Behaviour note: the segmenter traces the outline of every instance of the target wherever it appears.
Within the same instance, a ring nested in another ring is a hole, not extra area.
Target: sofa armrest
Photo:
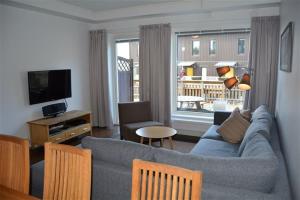
[[[225,112],[217,111],[215,112],[214,113],[214,125],[220,125],[230,116],[231,112]]]

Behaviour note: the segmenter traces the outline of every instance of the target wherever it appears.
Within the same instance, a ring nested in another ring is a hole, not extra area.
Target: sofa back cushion
[[[265,119],[269,121],[272,121],[273,117],[269,111],[268,107],[266,105],[262,105],[260,106],[253,112],[251,121],[254,121],[260,119]]]
[[[203,172],[204,178],[204,184],[208,183],[225,186],[258,191],[267,193],[271,191],[275,183],[277,167],[278,165],[276,158],[272,157],[265,158],[245,157],[231,158],[200,156],[191,155],[167,150],[157,149],[154,156],[156,162],[168,164],[186,168],[194,170],[199,170]]]
[[[82,147],[87,148],[92,150],[92,156],[93,160],[107,161],[114,164],[121,165],[128,167],[132,167],[132,159],[140,159],[149,161],[153,161],[154,157],[153,148],[147,145],[143,145],[138,143],[127,141],[105,138],[85,137],[82,141]]]
[[[250,157],[261,158],[265,158],[276,157],[274,152],[268,140],[261,134],[256,134],[247,142],[242,153],[241,152],[241,157]]]
[[[238,154],[241,156],[244,149],[246,145],[255,135],[260,134],[270,141],[271,139],[271,130],[273,122],[273,118],[271,114],[268,112],[267,107],[263,105],[256,109],[252,116],[252,122],[248,128],[243,139],[239,148]]]

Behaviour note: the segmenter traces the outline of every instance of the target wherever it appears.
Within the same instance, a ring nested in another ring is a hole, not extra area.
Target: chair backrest
[[[44,184],[44,189],[43,198],[48,200],[57,199],[72,200],[76,199],[85,200],[90,200],[91,182],[91,151],[86,149],[81,149],[76,147],[65,145],[59,144],[45,143],[45,161]]]
[[[186,200],[190,199],[193,200],[197,200],[201,199],[202,181],[202,173],[199,171],[194,171],[174,166],[135,159],[133,162],[132,181],[132,188],[131,199],[134,200],[172,200],[182,200]]]
[[[16,190],[23,193],[28,194],[29,192],[29,176],[30,172],[29,157],[29,144],[28,140],[12,136],[4,135],[0,135],[0,185]]]
[[[120,103],[118,104],[119,118],[120,125],[122,125],[128,123],[142,122],[147,121],[152,121],[151,112],[150,102],[148,101],[140,101],[142,102],[138,102]]]

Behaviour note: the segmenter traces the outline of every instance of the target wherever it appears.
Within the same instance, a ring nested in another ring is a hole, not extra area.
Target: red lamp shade
[[[236,85],[238,81],[236,77],[232,77],[227,79],[224,81],[224,83],[226,87],[226,88],[231,89]]]
[[[251,79],[249,74],[245,73],[242,78],[242,79],[239,84],[239,86],[238,84],[239,89],[244,90],[249,90],[251,89],[250,80]]]
[[[230,67],[228,66],[223,66],[225,67],[220,67],[216,68],[217,72],[219,77],[223,76],[230,71]]]

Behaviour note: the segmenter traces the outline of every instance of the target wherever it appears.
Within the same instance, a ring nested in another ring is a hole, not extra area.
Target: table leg
[[[151,138],[149,138],[149,144],[151,147]]]
[[[171,149],[174,149],[172,138],[173,137],[169,137],[169,140]]]
[[[144,142],[144,138],[142,136],[140,139],[140,143],[143,144]]]
[[[163,147],[163,145],[164,139],[162,137],[160,141],[160,146]]]

